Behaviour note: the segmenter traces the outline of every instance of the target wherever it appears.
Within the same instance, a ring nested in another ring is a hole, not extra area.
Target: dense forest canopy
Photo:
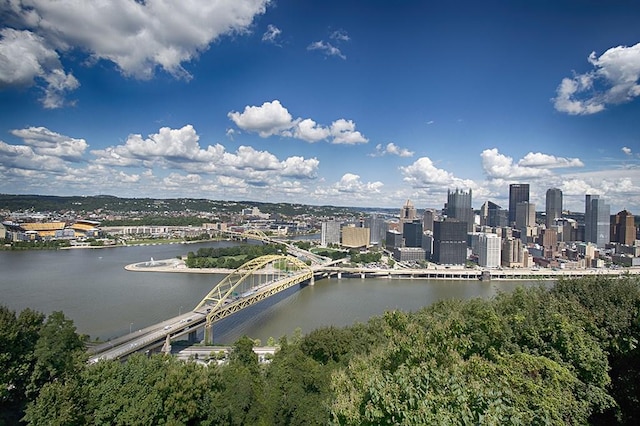
[[[71,321],[58,312],[46,316],[28,309],[18,314],[0,306],[0,422],[12,424],[21,418],[28,424],[107,424],[300,425],[323,424],[362,425],[397,424],[640,424],[640,281],[628,275],[622,278],[596,277],[562,280],[553,287],[520,288],[489,300],[443,301],[413,313],[392,311],[346,328],[325,327],[303,336],[281,337],[278,351],[269,364],[259,364],[249,337],[237,341],[227,364],[184,362],[165,355],[131,356],[126,362],[103,361],[87,366],[83,344]]]

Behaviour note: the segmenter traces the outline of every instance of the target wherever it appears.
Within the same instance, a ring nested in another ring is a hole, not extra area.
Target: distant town
[[[547,268],[571,270],[597,268],[624,268],[640,266],[640,238],[637,218],[627,210],[613,213],[604,196],[586,194],[584,214],[563,210],[563,192],[557,188],[547,189],[544,210],[529,202],[529,184],[522,183],[509,185],[509,204],[505,208],[486,200],[477,211],[472,208],[472,190],[449,190],[441,208],[417,208],[410,199],[396,209],[369,209],[277,203],[236,202],[196,199],[131,199],[106,196],[80,197],[62,197],[0,194],[0,237],[4,249],[106,247],[153,242],[201,241],[221,237],[221,231],[259,230],[272,237],[297,238],[304,236],[311,245],[354,253],[377,252],[398,267],[427,267],[431,264],[487,268]]]

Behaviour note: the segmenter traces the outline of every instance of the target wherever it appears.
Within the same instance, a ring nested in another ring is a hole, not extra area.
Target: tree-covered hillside
[[[5,422],[20,417],[25,409],[24,421],[31,424],[107,424],[300,425],[323,424],[366,425],[395,424],[546,424],[638,424],[640,420],[640,348],[640,283],[637,278],[596,277],[561,281],[552,288],[519,289],[491,300],[445,301],[412,313],[392,311],[351,327],[318,329],[303,337],[281,338],[279,351],[269,364],[259,364],[248,337],[239,340],[227,364],[184,362],[165,356],[133,356],[126,363],[108,361],[86,366],[71,324],[58,313],[46,318],[29,310],[17,315],[4,308],[0,310],[0,404]],[[65,333],[52,333],[56,326]]]

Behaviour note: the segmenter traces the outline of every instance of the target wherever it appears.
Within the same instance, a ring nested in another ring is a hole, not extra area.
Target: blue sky
[[[532,201],[543,211],[545,191],[552,186],[563,189],[566,209],[584,211],[584,194],[599,194],[612,205],[612,214],[624,208],[640,215],[640,3],[633,1],[365,1],[233,0],[176,2],[177,7],[161,0],[93,2],[78,0],[0,0],[0,192],[13,194],[84,195],[108,194],[124,197],[199,198],[399,208],[408,197],[419,208],[444,206],[448,189],[472,189],[475,209],[489,199],[507,208],[509,183],[530,183]]]

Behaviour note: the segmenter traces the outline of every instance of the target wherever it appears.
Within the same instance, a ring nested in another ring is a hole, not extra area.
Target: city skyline
[[[122,197],[201,198],[363,207],[395,208],[410,198],[418,209],[441,208],[450,190],[473,191],[475,210],[487,200],[508,208],[510,183],[530,184],[530,201],[543,211],[547,189],[560,188],[565,210],[584,211],[586,194],[600,195],[611,207],[611,213],[625,209],[640,214],[640,82],[640,38],[636,28],[640,5],[628,0],[611,5],[593,1],[582,2],[578,11],[574,2],[511,4],[496,1],[447,4],[412,1],[394,3],[342,1],[309,2],[253,0],[212,2],[200,1],[169,7],[156,0],[142,2],[123,0],[106,5],[32,0],[29,7],[13,1],[0,6],[0,107],[0,192],[14,194],[69,195],[107,194]]]

